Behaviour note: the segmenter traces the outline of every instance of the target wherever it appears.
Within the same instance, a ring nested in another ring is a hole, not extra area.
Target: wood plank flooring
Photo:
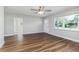
[[[2,49],[1,47],[0,50],[2,52],[75,52],[79,51],[79,43],[75,42],[65,39],[51,35],[44,33],[40,33],[36,34],[24,35],[24,38],[22,42],[21,42],[17,40],[16,39],[14,36],[10,37],[5,37],[5,44]]]

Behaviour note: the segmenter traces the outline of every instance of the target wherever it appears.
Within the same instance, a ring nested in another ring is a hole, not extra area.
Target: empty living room
[[[79,52],[79,6],[0,6],[0,52]]]

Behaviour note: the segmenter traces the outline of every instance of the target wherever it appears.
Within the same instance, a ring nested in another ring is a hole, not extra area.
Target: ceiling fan
[[[31,9],[31,10],[40,15],[42,15],[46,13],[47,12],[51,12],[52,10],[45,9],[45,7],[43,6],[39,6],[38,9]]]

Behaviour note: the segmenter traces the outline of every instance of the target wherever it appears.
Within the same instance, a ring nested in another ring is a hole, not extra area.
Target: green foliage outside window
[[[71,28],[71,29],[79,27],[78,26],[79,15],[78,14],[76,15],[71,15],[67,17],[60,17],[63,19],[57,18],[57,19],[55,23],[56,28],[57,27],[61,27],[62,29],[62,27],[67,28]],[[62,22],[62,20],[63,20],[63,21]]]

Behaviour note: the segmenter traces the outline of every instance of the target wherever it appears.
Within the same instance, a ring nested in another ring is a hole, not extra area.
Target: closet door
[[[14,17],[14,32],[16,35],[18,40],[22,40],[23,38],[23,18],[18,17]]]

